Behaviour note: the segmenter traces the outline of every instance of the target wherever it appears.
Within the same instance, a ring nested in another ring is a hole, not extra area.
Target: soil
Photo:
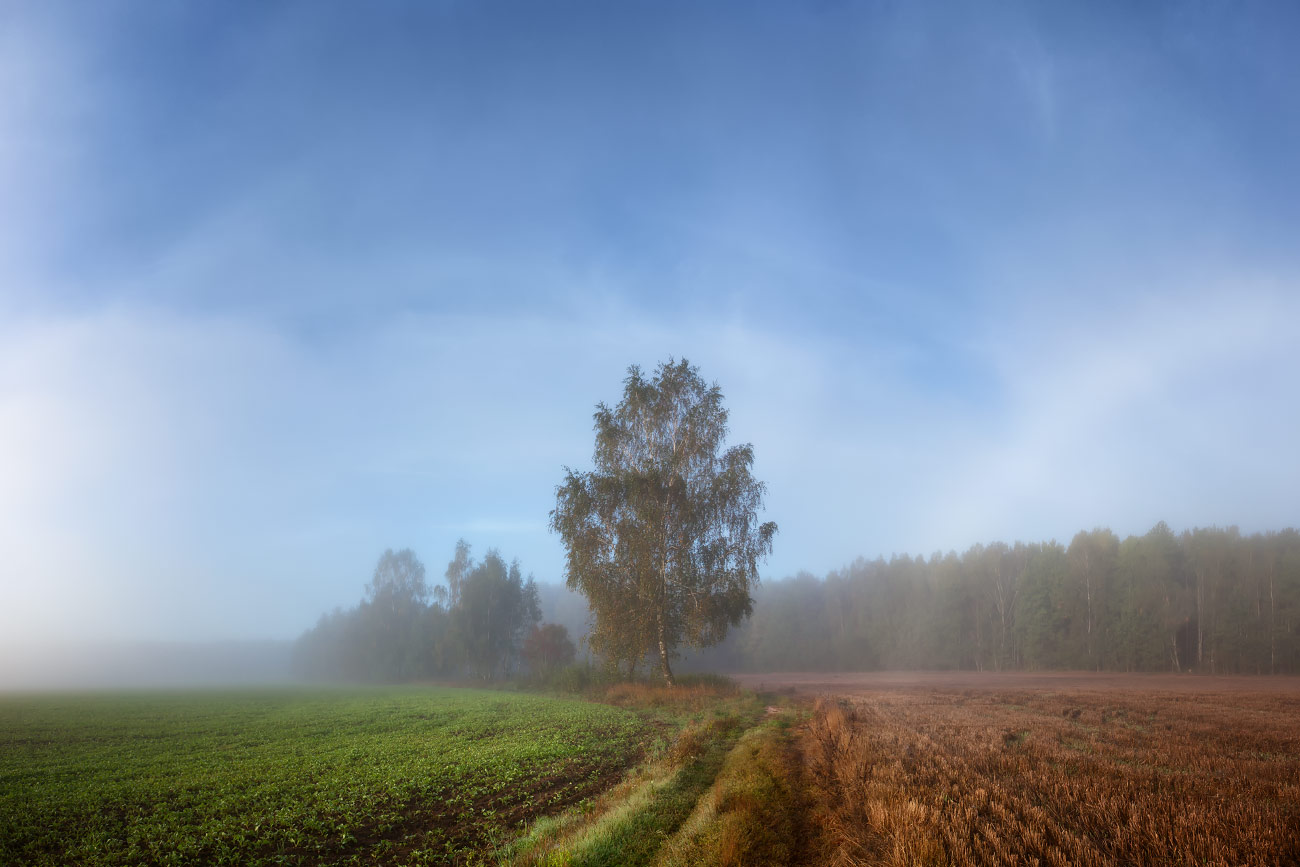
[[[1300,676],[1222,676],[1162,673],[1024,672],[986,672],[952,671],[904,672],[887,671],[883,672],[784,672],[731,675],[744,687],[758,691],[792,692],[810,695],[819,694],[853,695],[884,690],[1002,691],[1011,690],[1080,691],[1164,691],[1194,693],[1264,693],[1300,695]]]

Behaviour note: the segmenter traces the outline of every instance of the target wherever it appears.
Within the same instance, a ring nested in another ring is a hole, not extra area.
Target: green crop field
[[[527,820],[577,804],[608,787],[657,735],[642,715],[608,705],[522,694],[428,687],[412,688],[0,697],[0,864],[266,864],[445,863],[463,861],[517,833]]]

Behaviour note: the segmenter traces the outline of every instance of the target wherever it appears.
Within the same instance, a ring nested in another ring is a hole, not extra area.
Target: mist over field
[[[96,642],[49,645],[0,643],[0,689],[22,691],[140,689],[283,685],[294,680],[291,668],[291,641],[191,642]]]
[[[209,689],[242,686],[283,686],[303,682],[303,671],[294,665],[294,643],[293,639],[194,642],[110,640],[60,643],[16,642],[0,639],[0,690],[29,691],[201,688]],[[589,612],[584,598],[558,585],[541,584],[539,596],[543,621],[563,625],[576,642],[586,635]]]

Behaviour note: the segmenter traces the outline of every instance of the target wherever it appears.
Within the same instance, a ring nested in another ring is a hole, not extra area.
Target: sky
[[[331,608],[355,604],[382,551],[410,547],[438,577],[463,536],[479,555],[494,547],[543,581],[563,581],[563,545],[546,527],[564,468],[590,469],[595,403],[617,403],[627,367],[686,357],[724,391],[734,443],[750,441],[778,535],[764,578],[837,569],[856,558],[962,550],[977,542],[1061,540],[1097,525],[1139,535],[1163,519],[1176,530],[1219,524],[1257,533],[1300,524],[1300,245],[1299,5],[1291,3],[658,3],[0,2],[0,633],[15,641],[291,639]]]

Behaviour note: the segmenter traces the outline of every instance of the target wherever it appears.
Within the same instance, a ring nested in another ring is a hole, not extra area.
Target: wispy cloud
[[[1003,386],[1006,408],[994,425],[976,431],[945,494],[938,524],[952,540],[1060,536],[1094,525],[1110,525],[1122,532],[1140,532],[1161,519],[1178,525],[1240,523],[1267,530],[1289,511],[1289,492],[1300,478],[1300,468],[1285,458],[1285,434],[1300,418],[1292,403],[1259,399],[1261,394],[1286,394],[1294,389],[1291,373],[1300,363],[1290,326],[1300,315],[1294,292],[1243,283],[1227,289],[1191,290],[1172,296],[1143,298],[1133,304],[1056,324],[1023,320],[990,336],[989,351]]]

